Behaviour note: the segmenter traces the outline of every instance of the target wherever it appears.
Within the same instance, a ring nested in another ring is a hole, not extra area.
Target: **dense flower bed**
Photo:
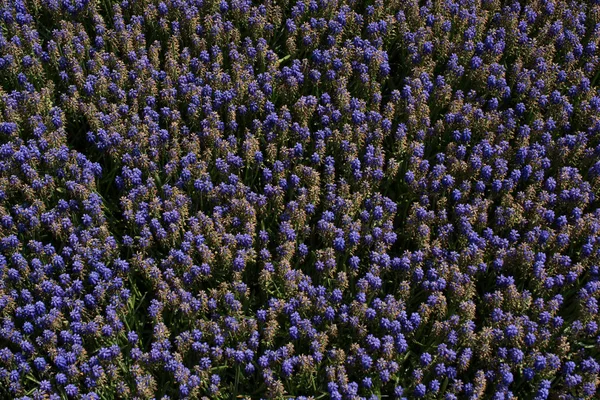
[[[343,0],[1,0],[0,9],[0,397],[4,399],[196,399],[265,398],[330,399],[422,398],[429,399],[598,399],[600,365],[600,0],[383,0],[367,1]]]

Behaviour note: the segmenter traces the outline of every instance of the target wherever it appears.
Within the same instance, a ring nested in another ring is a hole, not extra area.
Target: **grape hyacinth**
[[[380,399],[598,399],[600,389],[600,0],[1,0],[0,5],[0,399]]]

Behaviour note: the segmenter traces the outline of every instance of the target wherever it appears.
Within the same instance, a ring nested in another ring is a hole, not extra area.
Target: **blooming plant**
[[[0,399],[229,399],[233,398],[358,399],[598,399],[600,391],[600,0],[0,0]]]

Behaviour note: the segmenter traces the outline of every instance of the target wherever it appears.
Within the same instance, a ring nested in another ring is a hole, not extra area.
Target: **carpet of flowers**
[[[291,0],[0,0],[0,397],[4,399],[220,399],[241,398],[352,399],[593,399],[600,394],[600,1],[596,0]]]

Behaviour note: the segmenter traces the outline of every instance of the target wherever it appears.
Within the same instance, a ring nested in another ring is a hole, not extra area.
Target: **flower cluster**
[[[22,399],[228,399],[237,397],[315,399],[593,399],[600,395],[600,0],[374,0],[4,0],[0,5],[0,397]]]

